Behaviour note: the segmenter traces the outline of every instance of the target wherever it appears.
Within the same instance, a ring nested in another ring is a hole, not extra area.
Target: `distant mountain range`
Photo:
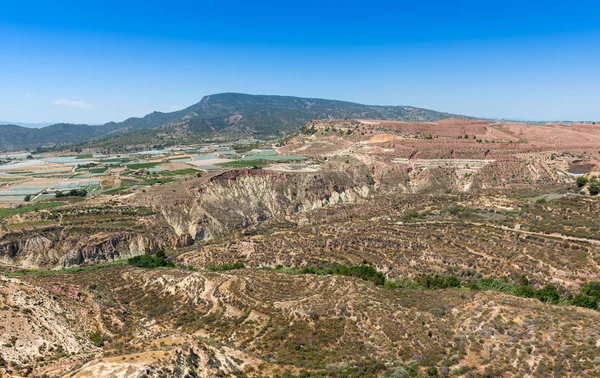
[[[384,106],[366,105],[342,101],[285,96],[240,94],[236,93],[223,93],[206,96],[199,102],[185,109],[169,113],[153,112],[141,118],[130,118],[122,122],[112,122],[96,126],[60,123],[40,128],[31,128],[15,125],[0,125],[0,151],[12,151],[81,143],[95,139],[111,137],[141,130],[154,129],[164,132],[203,133],[232,133],[264,136],[273,135],[283,135],[297,130],[313,119],[330,119],[347,118],[419,121],[434,121],[458,116],[457,115],[407,106]]]
[[[55,123],[51,122],[47,122],[27,123],[22,122],[6,121],[0,121],[0,125],[4,125],[8,124],[10,125],[14,125],[31,128],[40,128],[48,126],[49,126]]]

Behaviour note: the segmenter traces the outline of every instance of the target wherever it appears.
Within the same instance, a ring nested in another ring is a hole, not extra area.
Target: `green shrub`
[[[341,266],[334,268],[334,274],[341,275],[357,277],[365,280],[373,282],[377,285],[385,285],[385,275],[377,270],[371,266],[366,265],[352,266],[341,265]]]
[[[163,250],[158,250],[155,255],[146,254],[138,256],[128,259],[128,263],[131,265],[144,268],[149,268],[168,267],[172,268],[176,266],[172,261],[168,260]]]
[[[310,266],[305,267],[300,270],[301,275],[302,274],[331,275],[339,275],[357,277],[367,281],[370,281],[380,286],[386,284],[386,276],[371,266],[365,265],[356,265],[352,266],[344,265],[338,265],[331,268],[325,268]]]
[[[545,303],[555,304],[559,302],[560,300],[560,295],[557,290],[555,286],[551,285],[546,285],[545,287],[535,292],[535,297]]]
[[[446,278],[446,286],[449,287],[459,287],[461,283],[459,278],[455,276],[450,276]]]
[[[438,377],[438,371],[437,367],[433,366],[430,367],[426,369],[426,374],[430,377]]]
[[[109,340],[107,336],[102,334],[98,329],[97,331],[96,331],[90,335],[90,338],[93,344],[97,347],[103,347],[105,342]]]
[[[55,197],[60,198],[62,197],[75,196],[83,197],[87,195],[87,190],[85,189],[81,188],[79,189],[72,189],[68,192],[66,193],[60,192],[60,191],[56,193]]]
[[[571,304],[575,306],[593,309],[598,309],[598,302],[596,298],[586,295],[582,294],[578,294],[571,300]]]
[[[588,182],[589,181],[587,177],[583,176],[579,176],[576,180],[576,183],[579,188],[584,187]]]
[[[535,296],[535,291],[531,286],[527,285],[523,285],[516,288],[515,293],[516,296],[531,298]]]
[[[589,296],[593,297],[597,299],[600,299],[600,282],[588,282],[587,284],[586,282],[582,288],[582,293]]]
[[[417,283],[421,286],[426,289],[441,289],[446,287],[446,280],[442,277],[436,274],[435,276],[428,275],[424,275],[417,278]]]
[[[474,282],[478,290],[492,290],[510,294],[514,294],[516,290],[516,284],[513,282],[505,278],[482,278]]]
[[[207,270],[210,271],[216,272],[221,271],[226,271],[245,268],[245,264],[242,262],[237,262],[233,263],[228,263],[219,265],[207,266]]]

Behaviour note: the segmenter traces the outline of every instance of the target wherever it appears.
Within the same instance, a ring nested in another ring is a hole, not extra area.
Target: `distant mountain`
[[[51,122],[47,122],[27,123],[22,122],[6,121],[0,121],[0,125],[8,124],[31,128],[40,128],[52,125],[52,124],[55,124]]]
[[[68,144],[79,143],[104,136],[101,130],[96,126],[68,124],[56,124],[39,129],[30,128],[14,125],[0,125],[0,150],[5,151],[12,151],[28,149],[44,146],[52,146]]]
[[[156,129],[162,132],[195,133],[234,133],[262,135],[282,135],[297,130],[312,119],[327,119],[348,118],[420,121],[434,121],[458,116],[453,114],[406,106],[387,106],[365,105],[342,101],[284,96],[239,94],[235,93],[223,93],[203,97],[200,102],[182,110],[168,113],[154,112],[140,118],[130,118],[122,122],[111,122],[98,126],[66,124],[57,124],[37,129],[27,128],[15,125],[0,125],[0,150],[18,150],[80,143],[94,139],[114,136],[146,129]]]

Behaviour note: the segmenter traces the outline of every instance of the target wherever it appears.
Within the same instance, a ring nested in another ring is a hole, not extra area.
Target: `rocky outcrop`
[[[145,206],[154,206],[155,210],[163,216],[164,220],[172,229],[179,239],[187,237],[196,240],[209,240],[219,235],[224,235],[274,217],[287,216],[328,206],[359,201],[375,192],[375,181],[370,173],[364,171],[362,175],[343,172],[330,172],[326,175],[318,174],[288,174],[259,170],[242,170],[228,172],[215,177],[203,185],[179,189],[183,194],[174,196],[172,201],[156,202],[150,193],[140,199]]]
[[[15,235],[0,243],[0,261],[3,265],[16,266],[29,269],[50,268],[60,268],[94,264],[113,261],[155,251],[159,248],[172,244],[167,240],[161,240],[150,234],[140,234],[133,232],[121,233],[100,237],[54,231],[27,236],[23,235]]]
[[[81,312],[84,299],[81,293],[75,287],[72,292],[72,301],[65,302],[49,291],[39,288],[17,279],[0,276],[0,362],[0,367],[8,373],[16,373],[13,369],[17,366],[26,370],[27,365],[36,366],[36,359],[46,359],[59,358],[66,355],[77,354],[94,350],[88,335],[97,327],[93,322],[93,318],[86,321],[81,320]]]

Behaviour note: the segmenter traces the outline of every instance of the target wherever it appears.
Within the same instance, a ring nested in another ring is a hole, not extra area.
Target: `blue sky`
[[[345,100],[370,104],[409,105],[475,116],[546,120],[600,120],[600,4],[596,1],[407,1],[305,1],[301,2],[237,1],[188,2],[176,1],[59,1],[22,1],[0,2],[0,117],[1,121],[101,123],[144,115],[154,110],[171,111],[197,103],[204,95],[222,92],[291,95]]]

